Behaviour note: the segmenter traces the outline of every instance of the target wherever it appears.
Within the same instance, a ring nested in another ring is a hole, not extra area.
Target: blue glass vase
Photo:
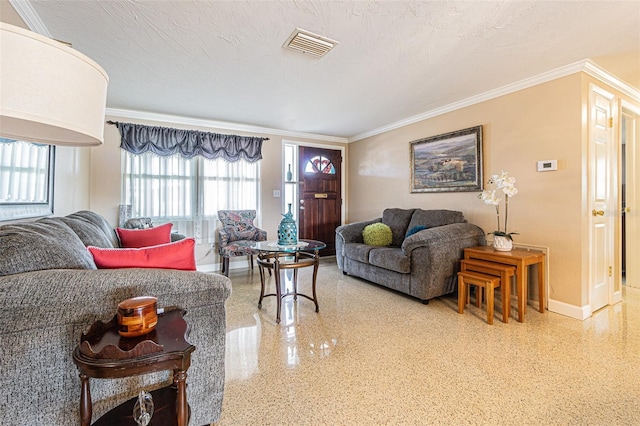
[[[283,218],[280,223],[277,234],[278,234],[278,245],[293,245],[297,244],[297,226],[292,214],[291,209],[292,204],[288,203],[288,212],[285,214],[283,214]]]

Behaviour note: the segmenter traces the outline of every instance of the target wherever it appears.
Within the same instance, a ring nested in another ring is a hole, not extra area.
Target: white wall
[[[56,149],[54,181],[54,215],[59,216],[67,215],[80,210],[90,210],[90,168],[91,148],[79,148],[59,146]]]

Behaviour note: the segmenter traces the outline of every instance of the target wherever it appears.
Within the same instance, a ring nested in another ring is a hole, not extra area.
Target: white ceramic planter
[[[511,251],[512,249],[512,241],[510,238],[503,236],[498,236],[494,235],[493,244],[494,249],[498,251]]]

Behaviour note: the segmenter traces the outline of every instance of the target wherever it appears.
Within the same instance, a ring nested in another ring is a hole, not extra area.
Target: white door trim
[[[624,214],[626,218],[632,218],[627,221],[626,237],[627,245],[626,261],[627,267],[627,284],[637,287],[640,286],[640,271],[639,267],[634,259],[637,259],[638,247],[637,245],[640,238],[638,223],[640,219],[639,215],[640,199],[638,192],[640,183],[638,177],[640,172],[637,168],[640,164],[640,134],[637,130],[640,125],[640,106],[631,103],[623,99],[620,102],[620,116],[618,146],[621,146],[622,140],[622,128],[623,116],[627,116],[635,121],[635,125],[634,134],[633,149],[629,150],[629,141],[627,141],[626,154],[626,166],[633,165],[633,170],[627,169],[627,186],[626,190],[627,194],[626,205],[631,209],[630,213],[619,211],[620,217]],[[620,230],[617,240],[619,243],[617,249],[620,250],[625,249],[621,246],[622,240],[622,230],[620,226]],[[619,288],[622,289],[622,278],[621,270],[616,278],[619,280]],[[629,192],[634,192],[636,193],[629,198]],[[630,180],[633,180],[633,186],[629,186]],[[619,161],[623,161],[620,155]],[[622,166],[618,169],[622,170]],[[636,245],[634,248],[632,244]]]

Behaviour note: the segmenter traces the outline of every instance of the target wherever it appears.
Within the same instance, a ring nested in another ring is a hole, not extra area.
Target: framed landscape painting
[[[482,158],[482,125],[474,127],[456,131],[410,142],[411,193],[437,192],[479,191],[483,189]]]

